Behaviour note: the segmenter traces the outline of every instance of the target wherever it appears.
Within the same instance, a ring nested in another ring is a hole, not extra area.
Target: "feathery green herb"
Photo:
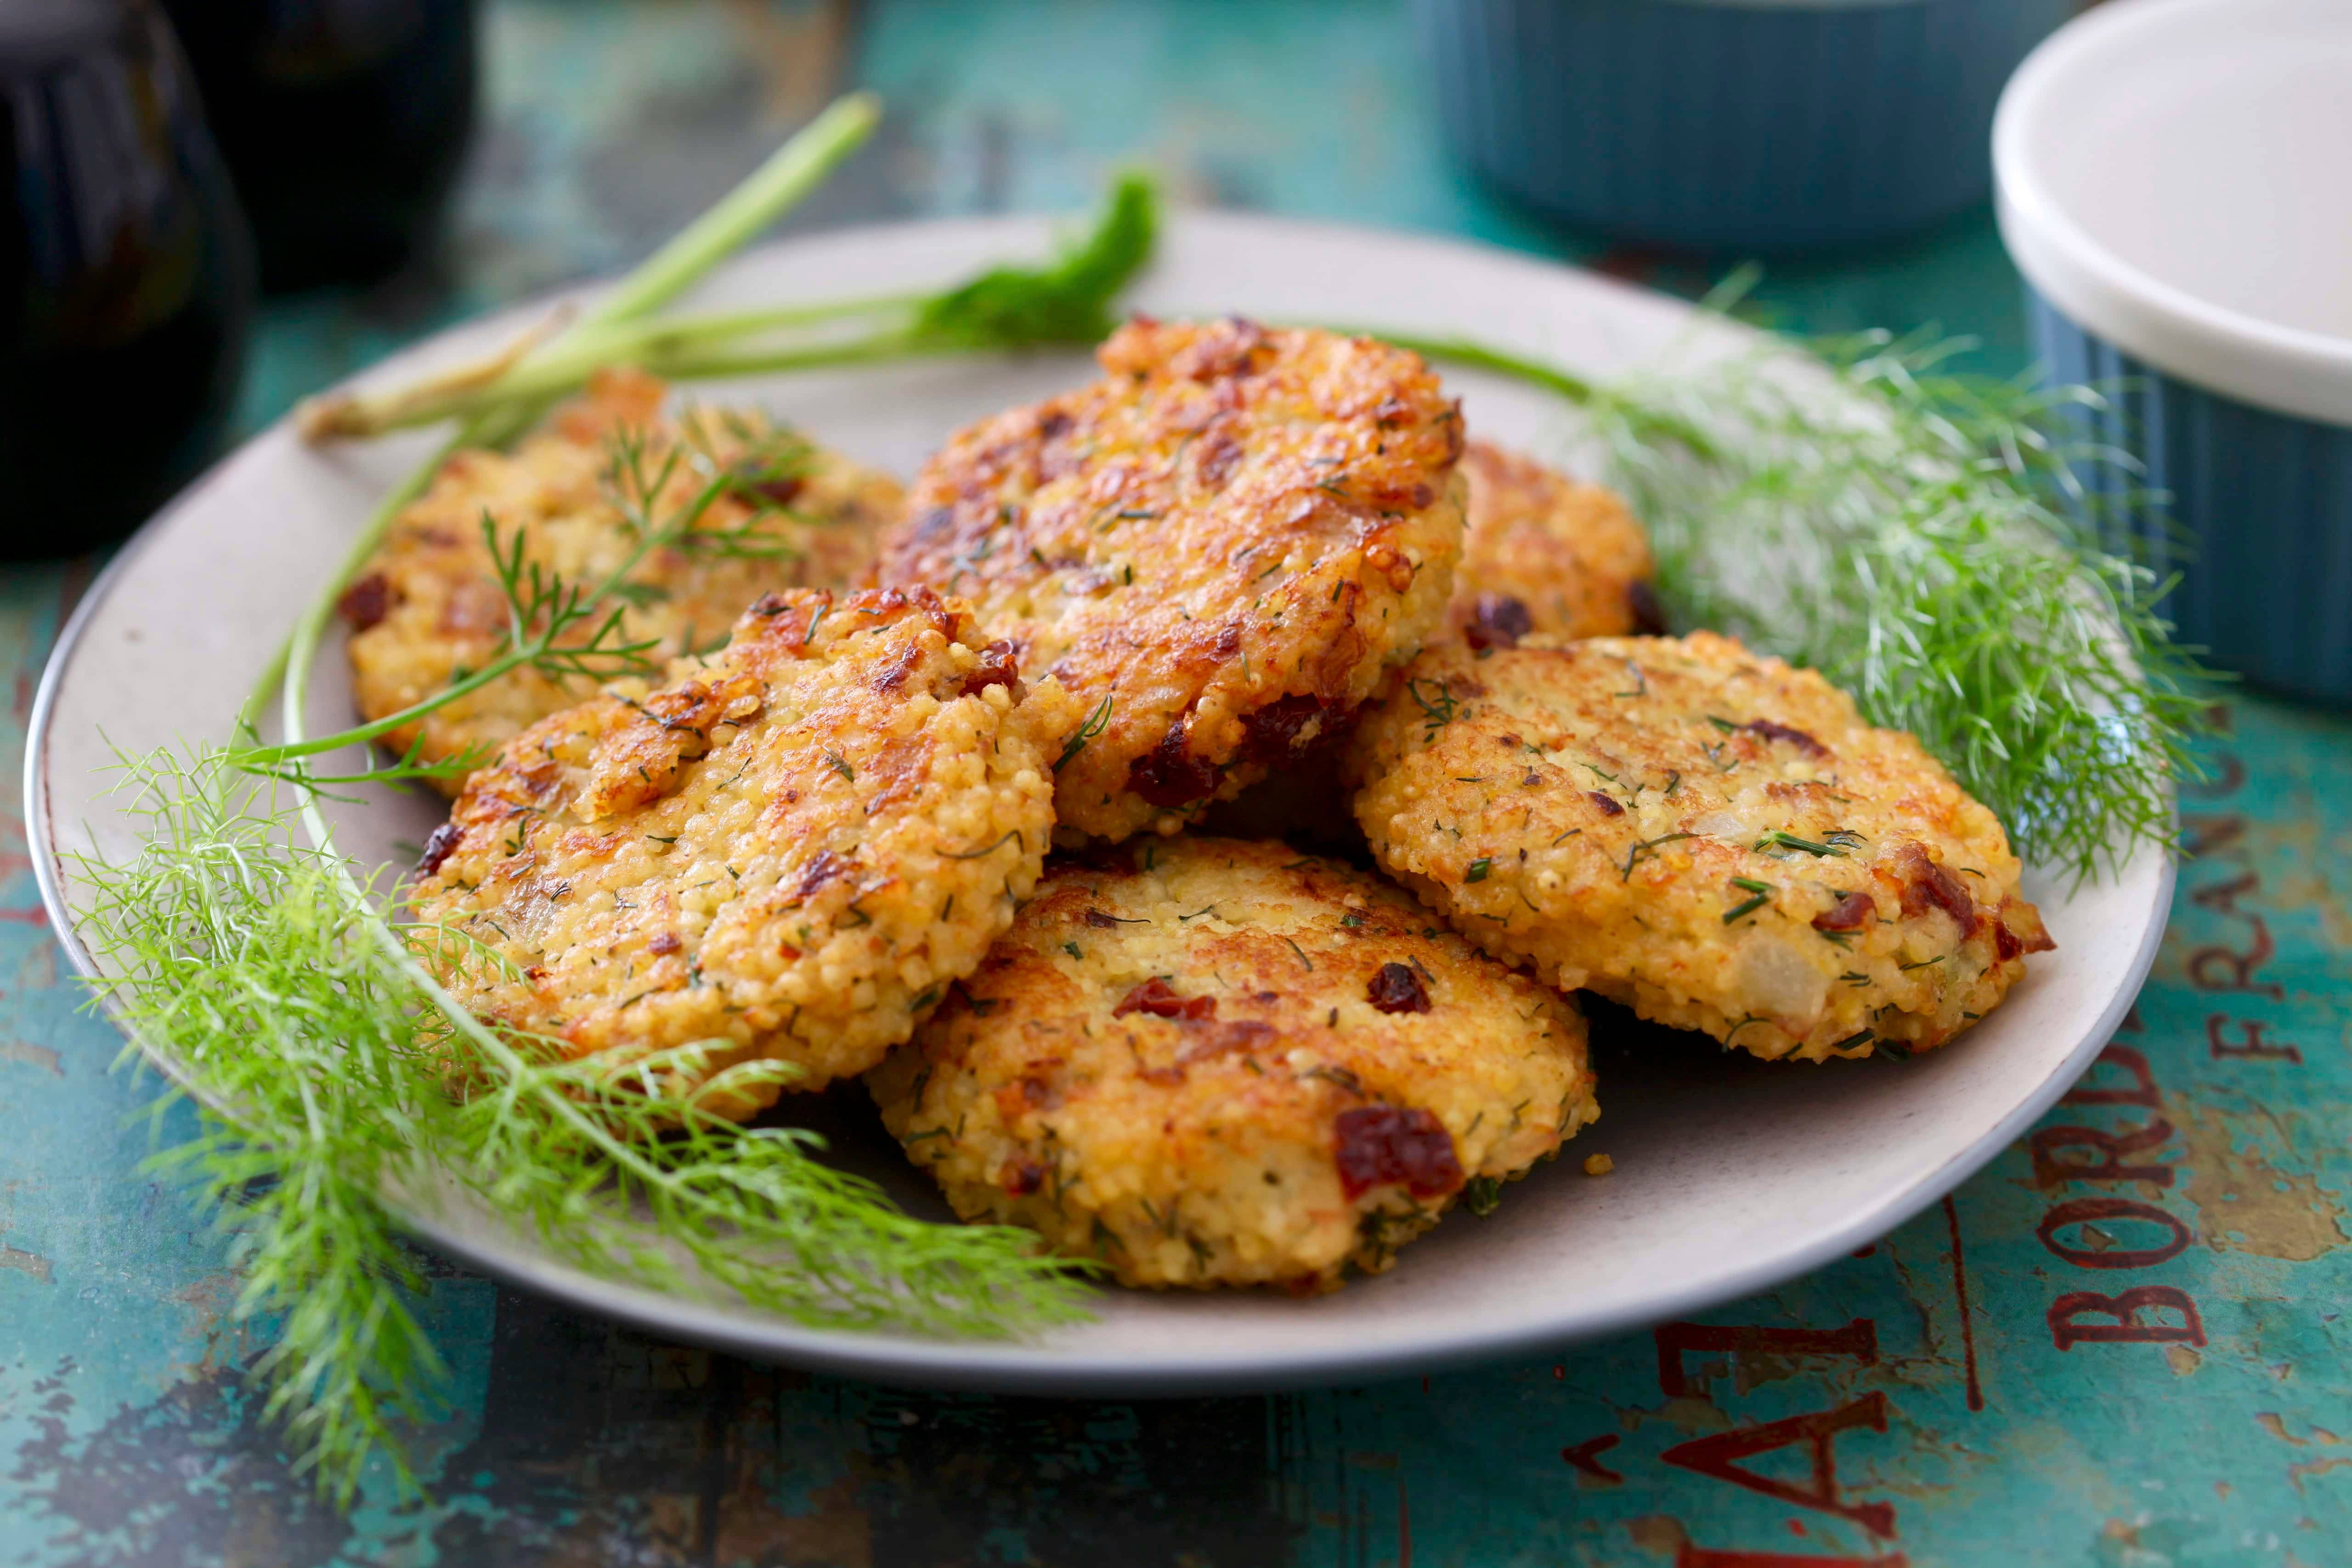
[[[383,721],[311,740],[300,724],[307,680],[341,589],[438,467],[438,455],[387,495],[263,675],[248,715],[281,683],[282,742],[262,745],[240,715],[234,743],[123,758],[124,815],[143,823],[142,848],[122,859],[73,858],[79,931],[99,962],[98,998],[205,1107],[203,1135],[157,1156],[236,1237],[240,1318],[278,1314],[278,1334],[257,1370],[300,1460],[344,1504],[378,1453],[412,1490],[404,1429],[436,1413],[446,1372],[415,1310],[423,1282],[382,1200],[389,1189],[429,1213],[434,1182],[450,1182],[526,1226],[554,1254],[592,1272],[670,1290],[698,1280],[805,1324],[976,1334],[1017,1332],[1083,1315],[1077,1268],[1040,1255],[1027,1232],[915,1222],[866,1184],[821,1163],[817,1139],[797,1131],[736,1128],[700,1110],[701,1097],[789,1071],[771,1063],[730,1067],[689,1097],[668,1087],[703,1075],[709,1047],[694,1046],[627,1063],[568,1061],[551,1043],[483,1026],[453,999],[433,973],[440,961],[494,962],[451,931],[404,923],[387,875],[354,876],[317,806],[324,784],[428,775],[415,748],[393,767],[313,773],[310,759],[369,742],[523,664],[597,678],[646,666],[653,650],[621,629],[631,568],[664,542],[727,549],[730,541],[688,536],[717,496],[799,459],[783,449],[711,475],[683,509],[656,520],[651,510],[679,458],[655,468],[625,437],[615,448],[613,478],[637,533],[630,561],[591,584],[558,580],[484,520],[510,617],[502,652],[429,701]],[[579,321],[575,335],[616,331],[681,289],[793,203],[872,127],[875,104],[856,97],[831,110]],[[510,439],[557,389],[528,380],[563,342],[526,344],[478,374],[455,446]],[[1124,193],[1117,233],[1035,279],[1067,300],[1117,288],[1151,243],[1151,192],[1139,184]],[[1019,274],[1005,273],[964,308],[971,320],[1003,321]]]
[[[1653,536],[1662,599],[1678,625],[1717,629],[1819,672],[1852,695],[1872,723],[1910,731],[2004,822],[2021,853],[2086,879],[2116,866],[2144,842],[2173,846],[2172,785],[2197,773],[2189,745],[2204,728],[2206,670],[2157,610],[2174,563],[2168,544],[2111,544],[2099,526],[2104,509],[2143,502],[2129,455],[2085,437],[2085,419],[2107,407],[2099,390],[1961,374],[1948,368],[1967,341],[1872,332],[1807,345],[1775,336],[1747,354],[1664,364],[1606,385],[1485,344],[1378,333],[1431,356],[1500,373],[1556,393],[1581,410],[1582,437],[1600,456],[1598,477],[1622,491]]]
[[[706,1097],[792,1076],[782,1063],[742,1062],[683,1097],[667,1084],[701,1077],[710,1046],[688,1046],[625,1063],[566,1059],[558,1043],[483,1026],[441,987],[422,958],[465,938],[386,917],[383,878],[357,882],[341,854],[304,844],[298,831],[304,791],[244,772],[217,749],[122,758],[124,812],[145,825],[145,847],[118,863],[74,857],[84,935],[106,975],[97,991],[133,1039],[166,1061],[209,1110],[201,1137],[162,1152],[156,1165],[187,1183],[235,1237],[242,1315],[282,1311],[285,1324],[257,1370],[269,1388],[268,1407],[332,1494],[347,1501],[371,1453],[386,1452],[410,1485],[399,1427],[432,1414],[444,1369],[413,1308],[422,1285],[379,1197],[391,1185],[431,1213],[431,1179],[446,1179],[526,1226],[569,1264],[656,1289],[680,1289],[699,1278],[757,1307],[819,1326],[992,1335],[1079,1315],[1068,1266],[1037,1255],[1026,1231],[928,1224],[903,1215],[872,1185],[819,1162],[820,1140],[798,1129],[740,1129],[698,1110]]]

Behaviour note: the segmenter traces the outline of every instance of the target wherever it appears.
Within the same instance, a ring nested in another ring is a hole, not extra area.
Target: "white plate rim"
[[[2166,927],[2177,875],[2172,858],[2159,854],[2153,914],[2097,1023],[1998,1120],[1919,1179],[1855,1211],[1810,1241],[1761,1261],[1609,1311],[1563,1311],[1557,1319],[1361,1351],[1337,1344],[1258,1356],[1244,1351],[1181,1364],[992,1341],[941,1341],[803,1327],[782,1319],[758,1319],[607,1279],[541,1258],[522,1258],[483,1244],[427,1213],[394,1210],[399,1225],[435,1250],[489,1278],[649,1331],[758,1359],[887,1383],[985,1392],[1121,1397],[1244,1393],[1406,1376],[1527,1355],[1650,1327],[1759,1293],[1825,1267],[1922,1213],[1992,1160],[2053,1106],[2091,1065],[2127,1013],[2152,966]],[[44,668],[27,723],[24,783],[27,846],[49,924],[78,976],[95,982],[103,976],[75,927],[62,880],[45,768],[59,689],[95,616],[121,577],[250,444],[222,457],[127,542],[88,587],[60,630]],[[1540,272],[1573,271],[1541,259],[1454,239],[1360,226],[1234,214],[1188,213],[1176,221],[1376,247],[1403,244]],[[521,319],[584,290],[568,288],[454,325],[412,344],[342,384],[354,386],[399,374],[406,364],[430,356],[450,336],[508,317]],[[946,218],[826,231],[809,239],[843,240],[1021,221]],[[142,1058],[178,1081],[174,1066],[141,1042]],[[1612,279],[1580,277],[1654,302],[1663,298]],[[746,252],[746,263],[797,243],[787,239]]]

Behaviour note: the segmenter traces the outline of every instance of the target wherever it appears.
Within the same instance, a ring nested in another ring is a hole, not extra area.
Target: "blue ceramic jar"
[[[2334,703],[2352,702],[2352,5],[2343,0],[2114,0],[2058,33],[2021,68],[2000,104],[1995,136],[2001,234],[2026,280],[2032,335],[2053,377],[2109,385],[2110,407],[2092,415],[2095,435],[2137,457],[2145,470],[2098,513],[2112,543],[2160,551],[2179,541],[2181,583],[2163,605],[2183,640],[2208,647],[2212,660],[2273,689]]]
[[[1870,240],[1928,224],[1980,202],[1990,189],[1989,129],[2002,83],[2035,44],[2073,13],[2075,0],[1415,0],[1420,38],[1434,68],[1444,134],[1454,153],[1508,195],[1621,239],[1717,250],[1773,251]]]

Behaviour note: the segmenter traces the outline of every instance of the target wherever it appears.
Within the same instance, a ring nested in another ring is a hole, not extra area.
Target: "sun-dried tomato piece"
[[[1128,787],[1150,804],[1170,809],[1213,795],[1222,778],[1217,764],[1189,755],[1182,721],[1172,722],[1158,745],[1130,764]]]
[[[1532,614],[1523,601],[1514,596],[1482,591],[1475,598],[1471,617],[1464,630],[1465,639],[1473,649],[1512,648],[1533,630]]]
[[[457,847],[463,836],[462,829],[454,822],[445,822],[435,828],[425,843],[416,869],[420,877],[434,876]]]
[[[1848,931],[1863,928],[1875,919],[1875,905],[1867,894],[1856,891],[1844,894],[1830,910],[1814,917],[1811,923],[1814,929],[1825,931]]]
[[[769,474],[757,462],[748,462],[736,468],[736,488],[742,492],[778,507],[789,506],[802,492],[805,486],[805,477],[796,474]]]
[[[1398,963],[1383,963],[1368,984],[1367,997],[1375,1008],[1386,1014],[1428,1013],[1432,1005],[1419,974],[1409,965]]]
[[[794,899],[804,900],[830,883],[848,874],[854,863],[829,848],[819,853],[807,866],[794,889]]]
[[[1915,843],[1905,846],[1899,858],[1906,877],[1902,896],[1903,911],[1909,916],[1917,916],[1932,907],[1943,910],[1954,919],[1963,935],[1973,931],[1978,915],[1969,889],[1942,866],[1930,858],[1923,847]]]
[[[1004,1170],[1001,1181],[1002,1187],[1008,1194],[1018,1197],[1034,1194],[1043,1184],[1047,1173],[1045,1167],[1034,1162],[1024,1159],[1010,1163]]]
[[[1759,720],[1746,723],[1742,728],[1769,741],[1777,741],[1790,744],[1811,756],[1824,757],[1830,754],[1827,747],[1807,732],[1768,720]]]
[[[1661,604],[1652,584],[1645,580],[1636,580],[1627,588],[1627,600],[1633,630],[1640,635],[1664,636],[1669,629]]]
[[[1213,1021],[1198,1031],[1188,1031],[1189,1038],[1175,1059],[1179,1068],[1230,1053],[1253,1051],[1273,1041],[1280,1032],[1274,1025],[1255,1020]]]
[[[1217,1000],[1212,996],[1181,997],[1164,979],[1155,977],[1135,986],[1113,1008],[1114,1018],[1139,1012],[1157,1017],[1192,1021],[1213,1017]]]
[[[978,666],[963,680],[961,695],[975,695],[992,686],[1013,686],[1018,679],[1018,659],[1016,647],[1011,641],[1000,639],[980,649]]]
[[[1326,722],[1306,747],[1299,744],[1299,735],[1326,710],[1323,701],[1311,694],[1293,694],[1260,707],[1244,716],[1244,754],[1254,761],[1276,766],[1294,760],[1313,745],[1313,742],[1329,738],[1333,728]]]
[[[1625,807],[1612,797],[1600,791],[1590,791],[1587,796],[1604,816],[1613,817],[1623,815]]]
[[[391,605],[391,585],[383,573],[373,572],[352,584],[337,600],[338,611],[355,631],[366,631],[381,622],[388,613]]]
[[[1196,449],[1195,471],[1202,487],[1213,490],[1222,487],[1244,456],[1243,447],[1229,431],[1215,430],[1202,440]]]
[[[1334,1121],[1335,1159],[1344,1196],[1351,1202],[1373,1187],[1402,1184],[1415,1197],[1435,1196],[1459,1189],[1465,1180],[1453,1138],[1437,1118],[1425,1110],[1381,1105],[1345,1110]]]

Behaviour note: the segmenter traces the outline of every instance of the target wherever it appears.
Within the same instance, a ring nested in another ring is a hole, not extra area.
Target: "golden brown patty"
[[[1017,703],[1008,649],[979,647],[967,608],[924,593],[795,591],[761,599],[741,619],[728,647],[708,661],[678,661],[672,683],[640,701],[603,695],[526,729],[475,775],[428,847],[414,903],[418,917],[469,938],[491,957],[445,939],[436,960],[455,993],[481,1018],[555,1038],[569,1056],[642,1053],[715,1041],[709,1070],[753,1059],[793,1064],[796,1089],[868,1068],[983,954],[1035,880],[1050,826],[1050,777],[1039,731],[1066,728],[1067,699],[1048,682]],[[774,1100],[774,1083],[714,1089],[709,1109],[740,1116]]]
[[[1347,1263],[1377,1272],[1466,1187],[1517,1177],[1596,1116],[1582,1019],[1564,998],[1478,953],[1391,884],[1272,844],[1184,837],[1130,844],[1055,863],[1009,932],[912,1042],[867,1077],[887,1123],[966,1217],[1030,1225],[1064,1253],[1101,1258],[1125,1283],[1151,1287],[1275,1284],[1299,1290],[1335,1287]]]
[[[718,474],[739,468],[743,481],[715,499],[681,545],[656,549],[629,572],[620,598],[622,641],[646,642],[654,670],[671,657],[715,646],[752,599],[793,585],[845,586],[866,573],[878,527],[896,513],[900,492],[895,481],[773,427],[756,414],[694,413],[676,421],[662,414],[664,384],[633,371],[602,373],[585,394],[509,454],[467,449],[447,458],[426,494],[406,510],[343,599],[358,708],[370,721],[395,713],[443,689],[458,668],[479,668],[503,647],[509,616],[482,527],[487,515],[509,546],[520,530],[525,562],[584,589],[620,567],[640,539],[635,521],[675,519]],[[422,757],[434,762],[496,748],[530,723],[593,695],[598,681],[588,675],[554,678],[524,667],[436,710],[423,721]],[[405,749],[418,734],[414,725],[392,732],[385,743]],[[453,795],[464,781],[452,775],[442,785]],[[565,640],[584,641],[593,621]]]
[[[1470,442],[1460,467],[1469,482],[1467,534],[1448,613],[1448,626],[1475,647],[1507,646],[1530,635],[1559,640],[1665,630],[1650,584],[1655,568],[1644,531],[1618,495],[1484,442]]]
[[[1022,647],[1024,669],[1056,675],[1094,718],[1058,772],[1056,808],[1064,834],[1121,837],[1156,823],[1165,830],[1286,760],[1370,696],[1384,664],[1408,657],[1439,623],[1459,548],[1463,509],[1453,474],[1462,442],[1460,416],[1419,357],[1371,341],[1229,321],[1163,324],[1137,319],[1101,346],[1102,381],[960,432],[916,479],[904,522],[886,536],[877,570],[884,584],[928,584],[971,597],[984,625]]]
[[[2018,896],[2021,868],[1994,816],[1967,795],[1909,734],[1866,726],[1849,699],[1818,677],[1702,632],[1685,638],[1602,639],[1477,654],[1459,645],[1425,652],[1357,731],[1346,762],[1359,818],[1379,859],[1492,953],[1527,961],[1564,989],[1589,987],[1663,1023],[1701,1030],[1761,1056],[1813,1058],[1937,1046],[1992,1007],[2023,973],[2022,953],[2050,946],[2036,909]]]

